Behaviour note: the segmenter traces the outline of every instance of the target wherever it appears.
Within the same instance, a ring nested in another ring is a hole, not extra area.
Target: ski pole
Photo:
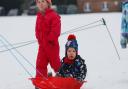
[[[108,34],[112,42],[116,52],[119,60],[120,60],[120,56],[115,44],[110,32],[108,28],[105,20],[104,19],[103,17],[102,19],[103,25],[106,27]]]

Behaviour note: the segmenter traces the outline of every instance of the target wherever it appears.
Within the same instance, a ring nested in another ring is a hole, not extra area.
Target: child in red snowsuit
[[[37,54],[36,69],[36,77],[47,77],[47,66],[49,62],[51,66],[53,68],[56,73],[60,67],[61,62],[60,64],[59,50],[59,46],[58,37],[60,36],[61,28],[61,24],[60,17],[54,10],[50,8],[51,4],[51,0],[36,0],[37,8],[38,6],[39,12],[37,13],[36,28],[36,37],[39,45],[38,56]]]

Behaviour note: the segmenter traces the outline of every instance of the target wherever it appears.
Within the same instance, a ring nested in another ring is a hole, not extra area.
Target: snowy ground
[[[67,15],[63,15],[61,16],[62,22],[62,33],[69,30],[97,21],[101,20],[101,17],[105,19],[109,30],[111,34],[118,51],[120,56],[120,60],[119,60],[111,40],[108,34],[106,27],[102,25],[97,27],[74,33],[77,37],[78,42],[79,46],[79,54],[85,59],[87,66],[88,71],[86,79],[88,81],[87,83],[83,85],[81,89],[128,89],[128,49],[121,49],[120,44],[120,31],[121,17],[121,13],[101,13],[99,14],[87,14]],[[1,52],[1,51],[6,49],[7,48],[3,47],[3,43],[7,45],[8,48],[10,48],[5,40],[0,36],[0,84],[0,89],[34,89],[33,85],[30,83],[32,82],[27,79],[31,77],[24,70],[17,62],[13,56],[11,55],[9,51],[3,52]],[[28,41],[33,40],[35,40],[34,32],[36,16],[20,16],[18,17],[0,17],[0,35],[4,36],[11,44]],[[38,46],[37,43],[35,43],[30,45],[18,48],[17,49],[21,54],[35,66],[35,61],[37,53]],[[29,65],[31,64],[26,63],[23,58],[13,50],[12,52],[14,53],[20,62],[24,64],[24,65],[29,71],[32,75],[33,77],[35,74],[35,70]],[[64,34],[66,35],[61,35],[59,39],[60,43],[60,53],[61,59],[64,55],[66,38],[67,38],[68,34]],[[95,24],[98,25],[102,23],[103,22],[99,22]],[[48,71],[51,71],[50,67]],[[16,46],[20,46],[18,45],[13,45]],[[85,28],[80,28],[83,29]]]

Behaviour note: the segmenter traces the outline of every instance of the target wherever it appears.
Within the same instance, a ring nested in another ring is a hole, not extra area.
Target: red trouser
[[[51,53],[53,55],[47,54],[46,53],[41,46],[39,46],[38,55],[37,54],[36,68],[36,77],[44,77],[42,76],[47,77],[47,70],[48,72],[47,67],[47,66],[49,62],[52,68],[53,68],[55,72],[58,72],[59,69],[61,64],[60,62],[59,53],[57,55],[55,52]]]

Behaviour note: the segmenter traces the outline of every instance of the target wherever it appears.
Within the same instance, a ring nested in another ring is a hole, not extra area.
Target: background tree
[[[75,4],[76,6],[77,0],[52,0],[53,4],[56,5],[64,5]]]
[[[19,11],[23,9],[21,7],[25,0],[0,0],[0,6],[2,6],[6,9],[5,10],[6,15],[10,9],[16,9],[16,7]]]

